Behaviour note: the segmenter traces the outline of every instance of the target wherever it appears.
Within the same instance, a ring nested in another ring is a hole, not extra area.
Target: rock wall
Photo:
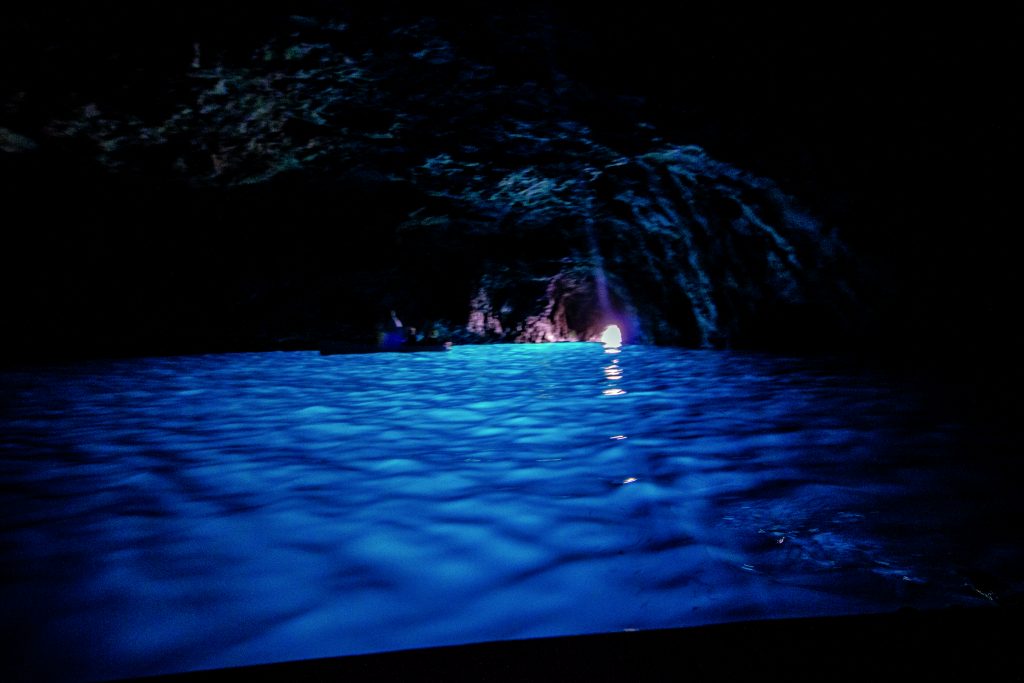
[[[61,191],[80,192],[87,207],[58,221],[72,237],[46,242],[54,257],[38,267],[57,284],[47,289],[48,305],[76,317],[84,338],[94,317],[73,302],[72,288],[83,288],[105,310],[103,338],[170,339],[182,334],[202,349],[204,336],[218,339],[218,346],[309,343],[325,337],[370,337],[392,308],[411,326],[443,330],[463,341],[549,341],[593,339],[613,320],[635,341],[700,346],[786,346],[835,340],[857,306],[845,251],[838,238],[771,182],[714,159],[699,147],[666,140],[637,105],[609,123],[606,115],[622,103],[596,102],[590,89],[540,57],[550,33],[543,23],[502,28],[506,48],[489,49],[438,17],[356,15],[291,17],[221,51],[211,36],[183,37],[156,104],[108,94],[120,78],[114,70],[106,88],[82,88],[48,100],[30,92],[8,101],[0,133],[13,157],[11,178],[32,167],[43,184],[60,164],[82,169]],[[83,265],[74,245],[84,240],[96,262]],[[79,226],[100,236],[83,238]]]

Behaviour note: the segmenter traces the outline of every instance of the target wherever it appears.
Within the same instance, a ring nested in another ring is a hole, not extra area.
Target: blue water
[[[843,373],[823,362],[727,352],[631,347],[609,354],[599,343],[457,347],[449,353],[322,356],[304,351],[100,361],[0,374],[0,512],[0,611],[9,657],[0,663],[0,678],[83,680],[499,639],[694,625],[737,620],[990,604],[994,598],[978,573],[1019,586],[1020,549],[992,511],[991,473],[963,427],[909,388],[872,375]]]

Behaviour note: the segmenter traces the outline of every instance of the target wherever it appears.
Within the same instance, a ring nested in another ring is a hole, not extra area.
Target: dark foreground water
[[[721,352],[632,347],[610,354],[597,344],[459,347],[449,353],[318,357],[315,353],[238,354],[97,362],[1,374],[0,613],[5,654],[0,678],[103,678],[487,640],[694,625],[724,621],[990,604],[1023,585],[1015,489],[1005,474],[1005,455],[910,391],[872,376],[843,374],[820,362]]]

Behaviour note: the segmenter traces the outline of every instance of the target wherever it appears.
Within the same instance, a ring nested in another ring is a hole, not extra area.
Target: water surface
[[[1021,586],[1021,552],[1007,515],[1019,509],[1009,485],[998,480],[999,460],[948,415],[931,408],[912,390],[870,375],[845,373],[818,361],[724,352],[632,347],[610,354],[599,343],[457,347],[448,354],[387,354],[323,357],[307,352],[215,355],[90,362],[1,374],[0,611],[12,657],[0,663],[5,678],[105,678],[488,640],[694,625],[725,621],[991,604],[996,589]]]

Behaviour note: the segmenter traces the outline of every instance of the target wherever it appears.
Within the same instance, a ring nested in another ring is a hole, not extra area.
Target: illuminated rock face
[[[559,273],[547,280],[543,293],[535,299],[517,307],[513,307],[505,299],[499,310],[499,314],[505,321],[504,331],[493,339],[504,341],[535,343],[588,340],[601,322],[597,319],[602,313],[599,307],[593,281],[586,276]],[[475,333],[473,322],[481,317],[482,312],[478,307],[482,300],[478,297],[472,301],[468,330]],[[514,281],[500,283],[503,287],[492,290],[499,296],[503,297],[515,294],[519,289]]]
[[[500,319],[492,306],[486,289],[482,287],[470,304],[470,314],[465,331],[483,338],[489,338],[500,339],[504,334]]]

